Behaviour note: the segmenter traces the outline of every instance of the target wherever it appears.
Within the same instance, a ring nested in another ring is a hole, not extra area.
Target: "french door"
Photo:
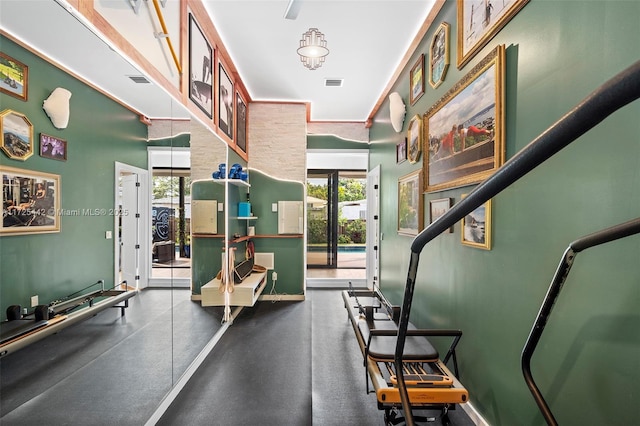
[[[307,175],[307,264],[308,268],[337,268],[338,236],[338,170],[308,170]]]

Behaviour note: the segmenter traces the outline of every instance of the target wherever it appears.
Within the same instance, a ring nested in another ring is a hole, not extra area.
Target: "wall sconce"
[[[330,53],[326,46],[327,43],[322,33],[316,28],[310,28],[307,32],[303,33],[302,38],[300,41],[300,46],[296,51],[300,55],[300,59],[304,66],[310,70],[314,70],[322,66],[326,56]]]

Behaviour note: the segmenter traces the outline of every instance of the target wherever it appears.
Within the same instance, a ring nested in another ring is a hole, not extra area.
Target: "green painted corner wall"
[[[29,67],[28,98],[26,102],[0,93],[0,110],[11,109],[26,115],[33,124],[35,154],[25,161],[12,160],[0,153],[0,165],[58,174],[61,180],[61,208],[66,210],[101,209],[107,212],[114,210],[115,188],[115,161],[146,169],[147,165],[146,138],[147,130],[136,115],[98,92],[4,37],[0,37],[1,50]],[[117,236],[113,216],[108,213],[95,216],[73,216],[61,215],[61,229],[60,233],[0,237],[0,303],[4,319],[6,306],[14,304],[30,307],[30,297],[37,294],[41,303],[46,303],[74,292],[100,279],[104,279],[107,287],[114,284],[114,239],[105,240],[105,231],[111,230]],[[55,129],[42,108],[42,103],[57,86],[71,90],[69,126],[63,130]],[[40,132],[67,140],[67,161],[58,161],[41,157],[37,154]]]
[[[595,231],[637,217],[640,212],[640,102],[636,101],[618,112],[493,199],[493,248],[489,251],[460,245],[460,225],[450,234],[441,235],[425,247],[421,255],[410,320],[422,327],[461,328],[464,333],[458,353],[462,382],[468,387],[472,403],[491,425],[540,425],[545,424],[526,386],[520,368],[520,353],[564,249],[575,239]],[[532,0],[461,70],[456,69],[456,2],[447,0],[433,26],[445,21],[451,25],[451,64],[444,83],[437,90],[430,87],[414,106],[409,105],[409,69],[423,52],[426,56],[433,29],[429,31],[392,90],[400,93],[407,106],[404,132],[397,134],[388,123],[388,102],[379,110],[371,130],[370,167],[381,165],[381,211],[380,282],[384,293],[395,303],[402,302],[412,239],[397,234],[397,179],[423,166],[419,164],[395,163],[395,145],[404,138],[409,117],[423,114],[497,44],[506,45],[506,155],[509,159],[598,86],[640,58],[640,44],[630,41],[640,39],[640,2],[625,1],[583,1],[557,2]],[[640,392],[640,316],[637,309],[640,304],[640,236],[635,236],[579,254],[532,362],[532,372],[560,425],[602,424],[628,425],[637,423],[640,410],[634,401]],[[428,201],[448,197],[457,203],[473,186],[424,194],[425,220],[428,224]]]

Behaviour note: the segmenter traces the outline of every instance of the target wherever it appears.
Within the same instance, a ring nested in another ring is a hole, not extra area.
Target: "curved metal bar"
[[[395,365],[401,373],[402,358],[411,308],[420,253],[425,245],[474,210],[594,127],[614,112],[640,97],[640,61],[638,61],[606,82],[588,96],[564,116],[510,159],[492,175],[475,188],[467,197],[455,205],[451,209],[416,236],[411,246],[411,254],[399,325],[399,332],[395,355]],[[398,375],[398,385],[407,425],[414,425],[403,373]]]
[[[521,364],[525,381],[548,425],[555,426],[557,422],[544,398],[532,377],[530,366],[530,361],[540,339],[552,310],[578,253],[589,248],[640,233],[640,218],[633,220],[608,228],[581,238],[571,243],[565,252],[555,273],[544,299],[538,314],[523,349],[521,357]]]

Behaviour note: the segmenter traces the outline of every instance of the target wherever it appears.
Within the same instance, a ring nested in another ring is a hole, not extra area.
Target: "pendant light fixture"
[[[322,66],[326,56],[330,53],[326,46],[327,42],[324,38],[324,34],[320,32],[317,28],[310,28],[307,32],[303,33],[302,38],[300,41],[300,46],[297,51],[304,66],[310,70],[314,70]]]

